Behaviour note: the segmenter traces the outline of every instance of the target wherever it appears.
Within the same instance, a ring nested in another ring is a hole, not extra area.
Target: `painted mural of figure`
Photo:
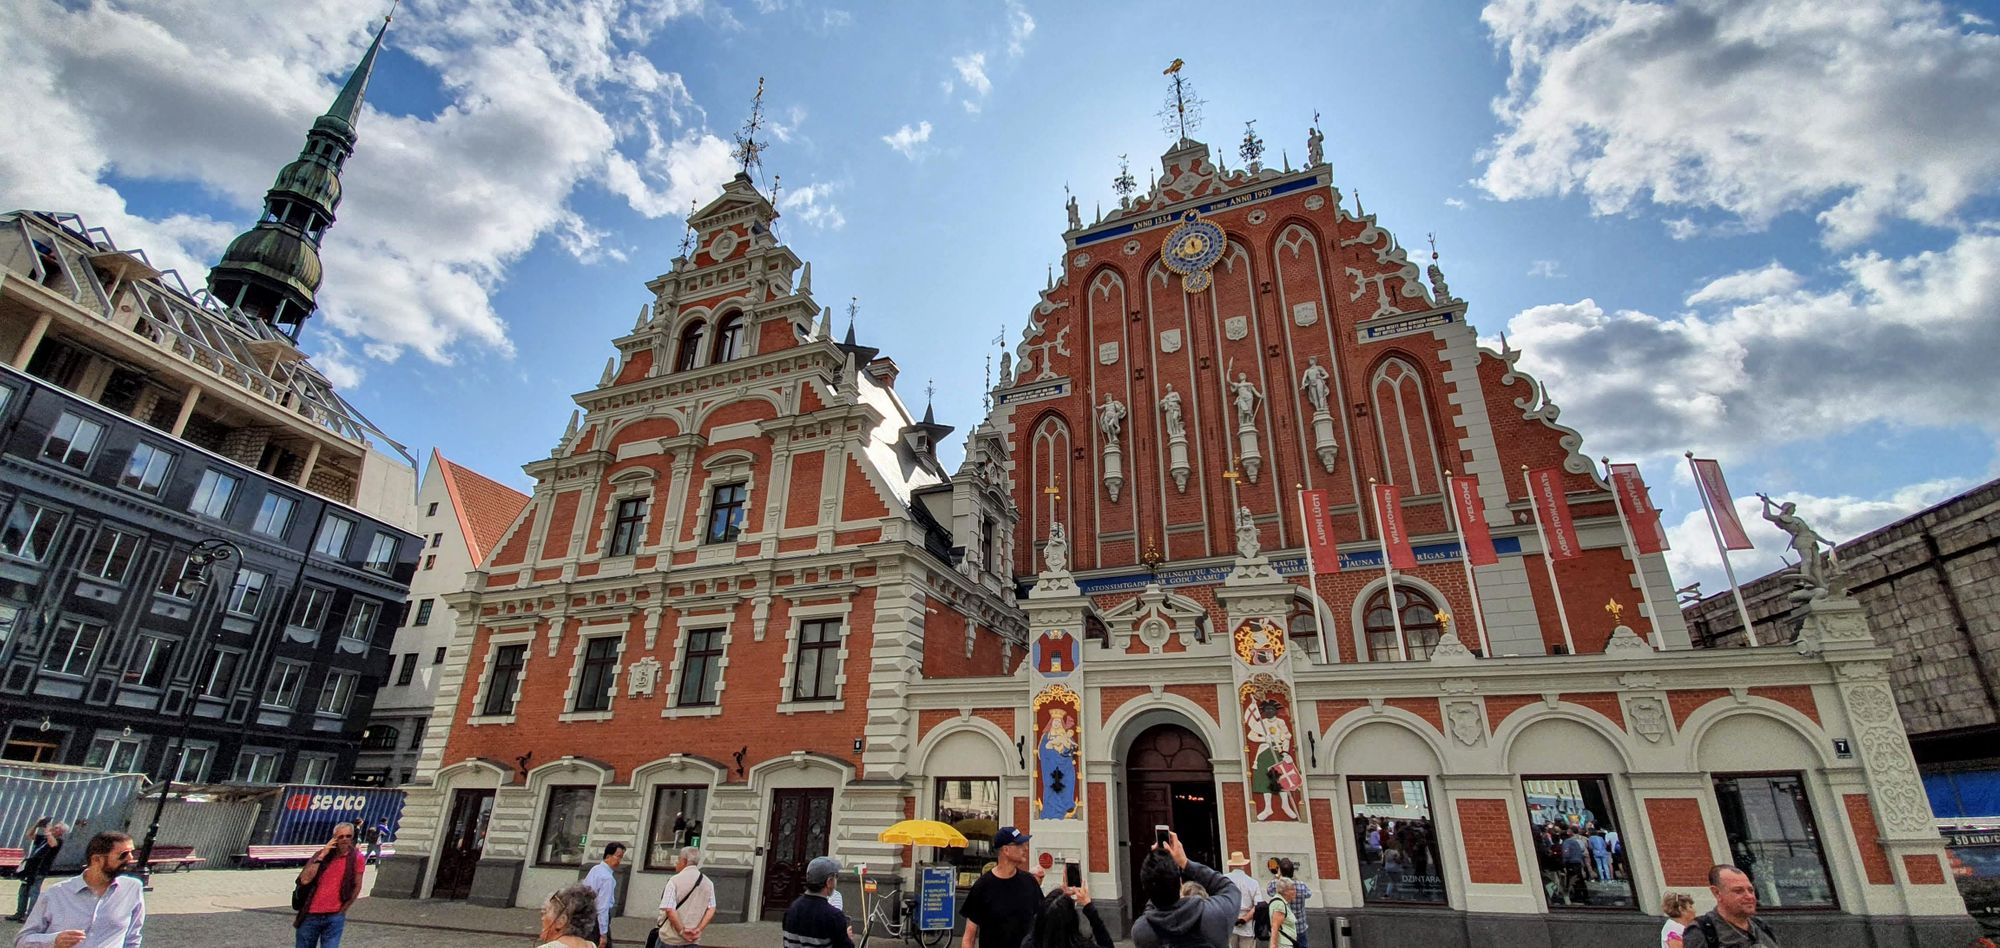
[[[1048,726],[1040,737],[1038,746],[1039,764],[1042,786],[1037,819],[1066,819],[1076,806],[1076,763],[1078,743],[1076,731],[1064,706],[1051,707]]]
[[[1291,795],[1304,784],[1290,750],[1292,738],[1289,726],[1280,714],[1278,701],[1253,696],[1245,705],[1246,734],[1254,749],[1253,757],[1252,792],[1261,795],[1262,805],[1255,818],[1260,821],[1271,819],[1274,801],[1290,819],[1297,820],[1298,814]]]

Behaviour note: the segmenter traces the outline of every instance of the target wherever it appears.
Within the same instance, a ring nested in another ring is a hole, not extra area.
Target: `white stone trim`
[[[852,629],[850,620],[853,602],[851,598],[837,602],[804,606],[794,605],[789,608],[785,657],[782,669],[780,699],[777,708],[780,713],[796,713],[806,711],[836,711],[844,706],[847,661],[849,657]],[[794,685],[800,634],[803,621],[838,618],[840,622],[840,646],[837,653],[838,668],[835,678],[835,697],[831,700],[809,700],[801,702],[794,700]]]
[[[1372,662],[1367,642],[1364,612],[1369,599],[1388,585],[1389,580],[1387,576],[1374,579],[1357,594],[1351,606],[1350,637],[1355,647],[1357,663]],[[1452,630],[1456,631],[1460,628],[1456,617],[1470,613],[1470,609],[1460,612],[1452,606],[1450,598],[1435,586],[1410,574],[1398,572],[1393,579],[1398,587],[1410,587],[1430,598],[1443,609],[1453,614]],[[1427,660],[1412,658],[1409,664],[1421,664]],[[1478,640],[1474,632],[1473,645]],[[1400,659],[1390,659],[1401,663]]]
[[[589,626],[580,627],[576,642],[572,650],[573,658],[563,704],[566,711],[558,716],[558,721],[599,721],[612,719],[618,697],[618,679],[623,669],[623,661],[629,630],[627,625],[615,626],[616,631],[593,634]],[[613,637],[617,640],[608,686],[610,702],[603,711],[576,711],[576,705],[586,653],[590,642]]]
[[[641,465],[622,470],[608,479],[600,508],[601,526],[595,547],[600,561],[622,561],[653,552],[653,548],[646,542],[646,535],[658,511],[657,472],[648,467]],[[616,511],[621,502],[633,498],[644,498],[647,503],[645,514],[639,524],[635,542],[629,553],[613,554],[610,547],[616,528]]]
[[[485,715],[481,713],[484,707],[491,675],[498,650],[503,646],[524,645],[523,662],[515,686],[510,707],[518,710],[523,684],[528,676],[533,647],[534,629],[530,628],[508,632],[489,633],[485,658],[473,698],[472,713],[467,716],[467,726],[494,725],[513,725],[516,719],[515,714],[497,715]]]
[[[719,715],[726,684],[726,671],[731,659],[729,650],[735,627],[735,610],[691,616],[676,617],[677,640],[667,676],[667,689],[665,706],[659,715],[663,718],[699,718]],[[718,627],[705,622],[711,617],[720,623],[722,633],[720,646],[722,654],[718,660],[714,704],[688,707],[683,707],[678,704],[681,677],[687,656],[692,632],[703,631]]]

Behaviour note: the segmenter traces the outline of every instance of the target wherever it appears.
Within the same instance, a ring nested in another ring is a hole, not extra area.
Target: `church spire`
[[[316,293],[323,275],[318,246],[326,229],[333,223],[342,192],[340,173],[356,142],[355,126],[368,83],[393,14],[393,7],[327,112],[314,121],[299,157],[282,168],[265,198],[265,208],[259,222],[233,240],[209,275],[208,290],[215,299],[268,323],[296,340],[304,323],[316,310]]]

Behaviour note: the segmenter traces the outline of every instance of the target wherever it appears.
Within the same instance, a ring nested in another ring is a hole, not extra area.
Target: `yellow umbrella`
[[[963,834],[948,824],[927,820],[904,820],[893,825],[882,832],[877,839],[888,843],[906,845],[922,845],[938,847],[963,847],[968,842]]]

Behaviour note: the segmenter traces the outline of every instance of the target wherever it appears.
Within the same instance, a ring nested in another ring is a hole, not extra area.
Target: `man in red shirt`
[[[353,823],[341,823],[335,827],[332,839],[308,861],[298,877],[297,884],[304,893],[303,901],[295,900],[297,910],[295,948],[339,948],[344,928],[345,913],[360,894],[365,865],[364,857],[356,846],[356,831]]]

